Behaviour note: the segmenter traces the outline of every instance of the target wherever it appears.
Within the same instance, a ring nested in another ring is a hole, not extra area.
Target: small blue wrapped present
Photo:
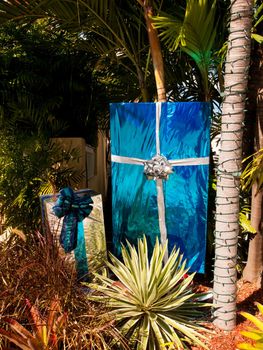
[[[175,245],[183,252],[191,271],[203,273],[205,264],[208,185],[210,141],[209,133],[210,121],[210,103],[196,102],[161,103],[111,103],[110,108],[111,123],[112,185],[113,241],[114,253],[120,257],[121,243],[125,244],[126,240],[133,244],[137,245],[137,239],[146,235],[151,250],[154,245],[157,237],[163,242],[168,238],[168,247],[169,253]]]

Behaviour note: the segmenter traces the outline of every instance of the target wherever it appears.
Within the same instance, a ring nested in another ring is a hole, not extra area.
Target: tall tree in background
[[[152,4],[150,0],[143,0],[145,1],[137,0],[144,9],[144,14],[146,22],[146,27],[148,34],[150,48],[153,64],[155,78],[157,93],[157,100],[160,102],[165,102],[166,100],[165,78],[164,75],[164,66],[161,47],[160,42],[158,35],[157,29],[154,27],[152,17],[154,15],[153,8]]]
[[[259,167],[262,167],[263,133],[263,52],[262,46],[263,40],[262,34],[263,30],[262,19],[263,21],[263,6],[262,1],[255,1],[254,21],[252,31],[252,47],[251,62],[248,97],[248,104],[246,121],[248,125],[249,136],[242,141],[245,143],[247,138],[250,142],[254,148],[250,149],[250,154],[255,152],[256,154],[253,159],[249,158],[250,161],[247,165],[242,175],[242,181],[243,189],[251,192],[251,223],[256,232],[250,237],[248,253],[247,263],[243,272],[243,279],[250,282],[255,283],[262,288],[263,281],[262,277],[263,271],[263,227],[262,223],[263,205],[262,172]],[[245,154],[246,158],[249,155]]]
[[[249,243],[248,258],[246,266],[243,272],[243,276],[244,280],[255,283],[260,287],[262,286],[263,260],[263,227],[262,223],[263,203],[263,190],[259,188],[259,185],[257,179],[251,179],[252,184],[251,205],[251,223],[257,232],[252,237]],[[252,59],[249,100],[250,100],[249,108],[252,108],[252,112],[254,115],[254,129],[255,133],[254,142],[254,151],[257,152],[261,149],[263,149],[263,51],[262,47],[255,43]]]
[[[88,98],[97,87],[95,83],[91,78],[91,67],[87,65],[92,59],[92,55],[74,50],[74,38],[58,30],[52,34],[45,31],[49,24],[46,20],[36,23],[19,26],[11,22],[1,28],[0,35],[0,137],[1,141],[0,156],[0,217],[4,217],[4,226],[18,227],[26,232],[41,228],[41,210],[39,204],[39,194],[57,192],[60,188],[70,185],[75,186],[84,176],[70,167],[69,160],[78,159],[80,154],[72,149],[68,152],[49,142],[50,137],[67,136],[85,137],[87,141],[95,146],[97,137],[97,114],[93,113],[92,118],[87,120],[88,113],[95,109]]]
[[[238,236],[239,230],[239,189],[241,169],[243,125],[250,56],[252,13],[253,0],[232,0],[230,11],[230,23],[228,45],[228,49],[225,67],[225,84],[224,101],[222,107],[222,118],[219,163],[218,167],[217,176],[216,215],[215,246],[214,287],[213,286],[215,311],[214,314],[215,317],[214,324],[222,329],[230,331],[236,326],[236,293],[237,273],[236,269]]]
[[[52,33],[45,31],[50,22],[43,20],[37,23],[20,26],[13,22],[1,27],[0,36],[0,104],[1,108],[0,117],[0,128],[9,126],[12,130],[18,129],[21,133],[23,129],[28,136],[31,134],[49,137],[67,136],[70,129],[71,137],[87,137],[88,131],[96,135],[97,129],[96,114],[88,120],[87,115],[94,107],[90,98],[92,91],[97,90],[97,85],[92,76],[92,62],[94,55],[74,49],[75,37],[58,30]],[[96,144],[96,140],[90,138],[89,143]]]
[[[190,1],[178,1],[176,7],[173,1],[149,0],[126,1],[125,5],[119,0],[78,0],[70,0],[66,2],[62,0],[33,0],[29,2],[21,0],[18,7],[18,0],[9,0],[8,3],[0,2],[0,23],[8,20],[25,22],[39,18],[48,17],[52,19],[57,26],[70,32],[81,33],[78,44],[82,49],[95,52],[101,56],[101,62],[105,57],[109,65],[122,67],[122,71],[128,84],[136,79],[141,93],[136,96],[130,93],[130,100],[150,101],[155,99],[156,93],[153,82],[154,78],[152,73],[154,69],[158,100],[164,101],[167,96],[173,100],[209,100],[214,97],[214,70],[209,70],[212,48],[216,36],[218,43],[217,26],[218,15],[215,11],[216,0],[212,2],[200,0]],[[174,13],[175,17],[158,16],[159,23],[153,19],[152,14],[159,14],[161,10],[169,14]],[[162,54],[157,31],[163,25],[162,34],[164,40],[168,45],[162,45]],[[173,52],[177,46],[181,48],[183,52]],[[164,83],[164,70],[166,77],[166,94]],[[149,41],[151,45],[152,65],[150,58],[150,50]],[[196,67],[192,64],[194,60]]]

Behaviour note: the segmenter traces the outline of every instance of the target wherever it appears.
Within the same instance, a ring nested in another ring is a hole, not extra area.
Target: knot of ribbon
[[[77,245],[78,231],[78,223],[83,221],[84,217],[88,217],[93,208],[91,204],[93,203],[92,199],[86,195],[81,197],[76,195],[73,190],[69,187],[62,189],[56,203],[52,208],[55,215],[60,218],[64,217],[60,237],[60,243],[66,253],[68,253],[75,249]]]
[[[146,175],[148,179],[155,179],[157,178],[167,180],[169,175],[173,172],[172,166],[167,159],[167,158],[161,155],[156,155],[150,160],[145,161],[144,166],[144,172]]]

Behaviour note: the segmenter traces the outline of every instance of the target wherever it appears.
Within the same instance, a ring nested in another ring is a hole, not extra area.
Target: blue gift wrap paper
[[[164,103],[111,103],[110,108],[110,120],[112,167],[112,193],[113,249],[115,255],[121,256],[121,243],[125,244],[126,240],[133,244],[137,245],[137,240],[145,234],[151,251],[157,238],[162,241],[160,230],[160,199],[163,195],[165,211],[163,212],[169,252],[176,246],[183,253],[190,271],[203,273],[205,265],[207,214],[210,140],[209,134],[211,107],[209,102],[166,102]],[[171,166],[172,170],[167,179],[149,179],[144,173],[145,161],[150,160],[158,154],[165,157]],[[158,184],[162,188],[158,190]]]

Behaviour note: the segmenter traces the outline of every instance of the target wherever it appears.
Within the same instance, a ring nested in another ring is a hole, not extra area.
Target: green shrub
[[[5,226],[15,227],[23,230],[27,232],[41,228],[41,217],[39,195],[46,193],[53,193],[64,187],[80,180],[82,175],[66,165],[71,160],[78,157],[76,150],[64,151],[56,145],[51,143],[45,138],[13,134],[7,131],[0,131],[1,142],[0,155],[0,216],[4,218],[4,222]]]

